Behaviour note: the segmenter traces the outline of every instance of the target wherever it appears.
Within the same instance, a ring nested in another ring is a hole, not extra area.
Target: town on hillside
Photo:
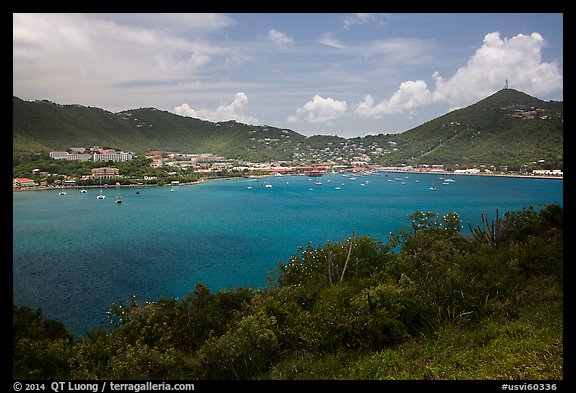
[[[47,189],[55,187],[76,187],[90,185],[104,180],[108,185],[111,180],[115,185],[170,184],[185,184],[214,178],[247,176],[268,176],[297,175],[320,176],[326,173],[344,173],[349,172],[367,174],[378,172],[424,173],[447,174],[506,176],[526,176],[552,178],[563,178],[563,171],[559,169],[535,169],[518,172],[509,171],[506,166],[497,168],[493,165],[480,165],[463,168],[447,168],[442,164],[399,165],[385,166],[373,164],[365,147],[347,143],[335,148],[312,149],[290,161],[253,162],[223,157],[212,153],[194,154],[181,153],[159,150],[150,151],[142,157],[156,172],[146,175],[138,176],[128,171],[122,172],[117,164],[141,158],[132,152],[125,152],[114,149],[72,147],[63,151],[51,151],[48,156],[54,160],[102,162],[103,166],[94,166],[88,174],[77,176],[53,173],[39,168],[34,168],[28,177],[13,177],[13,190],[34,189]],[[370,153],[382,154],[382,148],[374,146],[375,151]],[[542,159],[532,164],[543,164]]]

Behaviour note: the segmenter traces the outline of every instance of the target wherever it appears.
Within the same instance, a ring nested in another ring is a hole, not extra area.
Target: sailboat
[[[62,184],[61,191],[60,190],[59,195],[66,195],[66,192],[64,190],[64,184],[62,180]]]
[[[121,198],[119,194],[116,195],[115,203],[119,204],[123,202],[122,201]]]
[[[97,199],[105,199],[106,197],[106,196],[102,194],[101,181],[100,179],[100,193],[97,197]]]

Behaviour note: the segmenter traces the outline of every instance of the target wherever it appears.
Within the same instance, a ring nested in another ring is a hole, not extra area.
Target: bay
[[[444,214],[457,211],[462,221],[463,233],[469,233],[468,226],[479,224],[482,212],[494,218],[497,208],[501,214],[531,205],[538,209],[549,203],[563,204],[563,181],[555,179],[446,175],[456,181],[446,184],[434,174],[377,173],[370,176],[345,177],[339,174],[325,175],[319,178],[296,176],[210,181],[202,184],[171,187],[142,187],[137,195],[134,188],[104,188],[105,200],[96,199],[99,190],[91,189],[85,194],[73,188],[62,196],[57,190],[13,193],[13,299],[15,304],[42,308],[44,315],[62,322],[78,336],[92,329],[108,326],[106,311],[114,304],[128,304],[130,297],[136,295],[140,303],[166,297],[185,297],[201,282],[212,291],[241,287],[263,288],[270,271],[296,254],[299,246],[314,245],[341,241],[354,233],[386,241],[392,231],[409,228],[408,216],[418,210]],[[118,193],[122,199],[121,205],[113,200]]]

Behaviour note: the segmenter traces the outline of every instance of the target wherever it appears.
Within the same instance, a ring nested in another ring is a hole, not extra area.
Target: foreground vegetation
[[[475,379],[562,380],[563,373],[563,208],[557,205],[549,205],[539,210],[529,207],[490,218],[484,215],[482,223],[464,236],[459,216],[454,213],[441,217],[433,213],[418,211],[411,215],[408,227],[393,234],[387,243],[367,237],[355,237],[317,247],[306,246],[271,273],[266,291],[242,288],[212,293],[201,283],[184,299],[164,298],[141,305],[135,295],[126,305],[113,306],[109,312],[112,329],[91,331],[84,337],[76,338],[60,323],[43,317],[41,310],[13,306],[13,378],[18,379],[272,379],[277,380],[300,379]]]

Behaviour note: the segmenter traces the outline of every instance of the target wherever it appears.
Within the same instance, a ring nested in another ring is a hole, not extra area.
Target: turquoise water
[[[141,188],[138,195],[130,188],[113,188],[103,190],[108,199],[96,200],[97,190],[69,190],[65,196],[58,195],[58,190],[13,193],[13,295],[15,303],[42,308],[45,316],[59,320],[80,336],[90,329],[107,326],[106,311],[114,304],[126,304],[134,293],[141,302],[162,297],[182,297],[188,295],[198,282],[205,283],[212,292],[241,286],[262,287],[270,270],[297,253],[297,248],[310,242],[315,246],[348,238],[354,228],[357,235],[367,235],[386,241],[390,232],[408,226],[408,215],[418,210],[437,212],[441,215],[455,211],[461,216],[464,234],[469,232],[467,223],[478,224],[482,211],[493,217],[497,208],[502,212],[542,203],[563,203],[563,180],[467,176],[449,176],[456,181],[444,186],[437,175],[383,173],[379,175],[359,176],[354,180],[337,174],[321,176],[321,186],[306,176],[275,177],[256,180],[240,179],[209,182],[191,186]],[[123,204],[113,203],[117,193],[121,195]]]

